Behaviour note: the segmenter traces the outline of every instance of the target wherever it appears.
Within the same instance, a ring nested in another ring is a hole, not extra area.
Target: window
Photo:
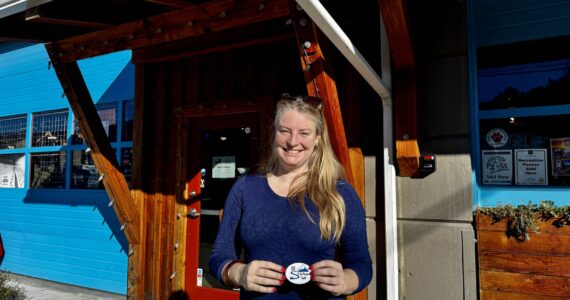
[[[102,189],[103,185],[98,171],[78,127],[76,120],[70,125],[67,108],[58,110],[32,113],[30,119],[27,115],[19,115],[0,117],[0,188],[23,188],[27,183],[27,187],[35,189]],[[115,103],[106,103],[97,110],[115,153],[126,180],[130,185],[132,169],[132,130],[134,114],[134,100],[126,100]],[[73,126],[73,134],[68,136],[68,128]],[[123,132],[123,138],[118,142],[119,131]],[[31,135],[27,132],[31,118]],[[32,141],[27,144],[27,138]],[[28,174],[29,178],[24,177]]]
[[[67,145],[67,127],[68,113],[67,110],[61,111],[37,113],[33,115],[32,142],[32,147],[57,146]]]
[[[10,149],[21,148],[25,147],[26,131],[26,127],[27,119],[25,115],[23,116],[17,116],[2,118],[0,118],[0,149]]]
[[[132,101],[125,101],[124,104],[122,128],[122,136],[123,136],[122,140],[125,141],[132,141],[133,139],[133,133],[134,111],[134,102]]]
[[[131,182],[132,170],[132,152],[133,152],[132,148],[123,148],[121,152],[121,156],[120,161],[121,169],[129,186],[130,186]]]
[[[65,150],[60,152],[46,153],[37,153],[31,154],[31,181],[30,188],[58,188],[60,189],[65,188],[65,168],[66,154]]]
[[[478,86],[479,108],[483,110],[528,107],[535,107],[555,105],[570,104],[570,37],[559,38],[488,47],[478,49]]]
[[[98,108],[97,112],[102,123],[104,129],[108,137],[110,142],[115,142],[117,134],[117,111],[116,107],[109,107],[107,108]],[[72,143],[73,145],[86,143],[85,142],[84,138],[80,131],[79,126],[77,119],[74,119],[74,133],[72,136]]]
[[[489,47],[478,49],[478,116],[480,153],[481,157],[480,176],[482,185],[513,186],[570,186],[570,37],[553,39],[534,41]]]
[[[4,154],[0,156],[0,188],[22,188],[24,184],[25,157],[24,154]]]
[[[83,150],[72,151],[71,189],[98,189],[103,188],[103,184],[99,180],[99,175],[94,162],[90,154]]]

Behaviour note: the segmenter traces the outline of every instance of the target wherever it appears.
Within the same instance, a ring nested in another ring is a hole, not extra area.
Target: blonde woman
[[[263,174],[243,177],[236,182],[227,198],[222,219],[210,260],[210,271],[226,285],[240,288],[240,299],[336,299],[359,291],[369,284],[372,274],[372,268],[366,236],[364,209],[353,187],[343,180],[343,168],[336,158],[331,148],[325,120],[321,111],[321,104],[308,97],[291,97],[285,95],[277,104],[270,158]],[[239,261],[238,249],[241,245],[245,251],[245,261]]]

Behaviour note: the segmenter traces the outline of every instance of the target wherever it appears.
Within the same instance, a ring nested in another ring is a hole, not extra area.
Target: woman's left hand
[[[356,287],[352,288],[354,285],[354,280],[358,286],[358,280],[356,274],[351,269],[343,269],[343,266],[338,262],[330,260],[324,260],[311,265],[311,279],[322,289],[328,291],[335,296],[338,296],[344,294],[350,294]]]

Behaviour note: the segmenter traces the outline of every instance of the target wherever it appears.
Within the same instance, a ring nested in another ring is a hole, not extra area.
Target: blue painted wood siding
[[[0,188],[0,233],[6,253],[0,264],[0,269],[23,275],[122,294],[127,293],[127,256],[128,246],[113,209],[107,206],[109,199],[104,190],[38,189],[29,189],[29,166],[31,153],[47,149],[29,148],[31,117],[33,113],[57,109],[69,109],[68,136],[72,133],[72,114],[60,84],[49,62],[48,56],[43,45],[0,43],[0,117],[22,114],[28,115],[27,147],[22,149],[0,150],[0,154],[11,153],[24,153],[26,157],[26,186],[20,189]],[[78,62],[92,96],[96,104],[118,102],[134,98],[134,67],[130,62],[131,52],[125,51]],[[85,146],[60,146],[62,151]],[[128,144],[117,142],[114,147],[129,146]],[[67,160],[71,159],[69,150]]]
[[[555,37],[562,36],[570,34],[570,1],[566,0],[476,0],[472,0],[473,20],[475,28],[475,41],[478,47]]]

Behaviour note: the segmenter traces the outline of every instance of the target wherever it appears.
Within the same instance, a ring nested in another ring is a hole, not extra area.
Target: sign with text
[[[548,185],[547,165],[546,163],[547,157],[547,149],[515,149],[515,184],[520,185]]]
[[[570,138],[551,138],[550,141],[551,150],[552,168],[552,176],[570,176]]]
[[[212,159],[213,168],[212,166],[212,178],[236,178],[236,160],[235,156],[214,156]]]
[[[512,150],[482,150],[482,180],[483,184],[498,185],[512,185]]]

